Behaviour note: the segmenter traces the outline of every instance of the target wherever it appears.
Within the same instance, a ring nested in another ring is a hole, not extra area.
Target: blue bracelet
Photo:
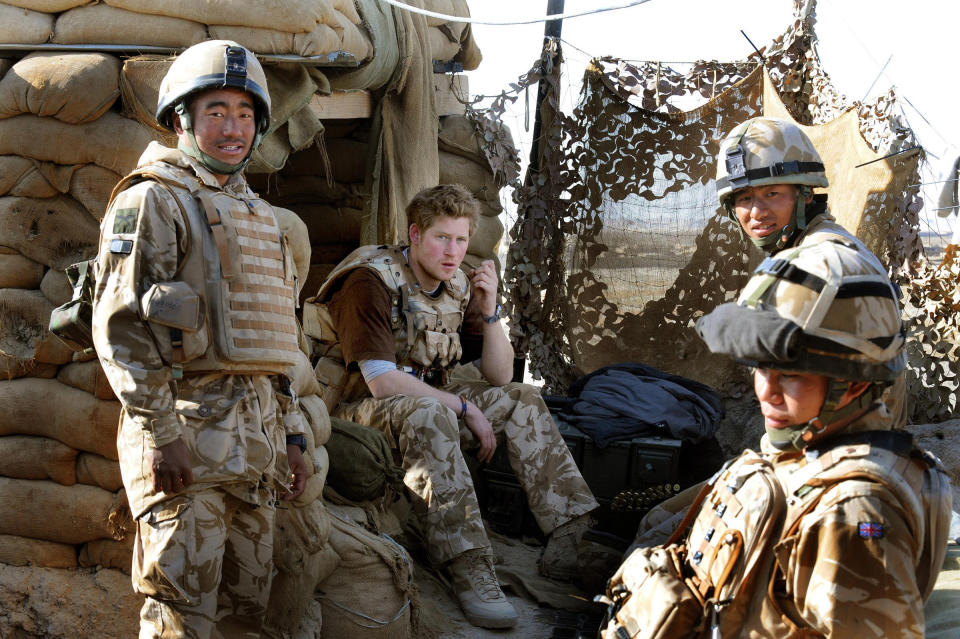
[[[457,419],[464,419],[467,413],[467,403],[463,396],[459,396],[461,403],[461,412]]]

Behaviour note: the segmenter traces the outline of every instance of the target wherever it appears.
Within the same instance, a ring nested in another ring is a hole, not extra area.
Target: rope
[[[379,0],[382,2],[410,12],[430,17],[442,19],[448,22],[460,22],[472,24],[478,24],[502,26],[522,25],[566,19],[621,9],[644,4],[651,0],[628,0],[619,4],[584,11],[551,15],[537,18],[515,21],[496,21],[476,19],[469,17],[453,16],[418,8],[397,0]]]

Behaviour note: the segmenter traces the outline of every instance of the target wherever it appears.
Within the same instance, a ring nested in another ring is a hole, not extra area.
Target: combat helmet
[[[750,238],[753,243],[762,249],[768,250],[785,248],[796,231],[806,228],[805,197],[812,187],[827,187],[828,183],[821,157],[811,141],[798,125],[785,120],[757,116],[737,126],[721,142],[717,163],[716,187],[720,203],[743,233],[734,210],[732,194],[738,189],[769,184],[794,184],[802,187],[791,220],[781,231],[762,238]]]
[[[156,117],[157,123],[173,132],[173,112],[178,113],[182,128],[188,133],[193,149],[180,144],[180,149],[216,173],[228,175],[240,171],[246,164],[269,127],[271,108],[271,102],[267,87],[266,76],[260,63],[251,52],[236,42],[225,40],[212,40],[199,43],[185,50],[172,64],[160,84]],[[256,136],[244,161],[235,165],[226,164],[200,151],[195,139],[188,109],[189,97],[204,90],[237,88],[248,92],[254,98],[255,108]]]
[[[784,371],[823,375],[830,379],[827,396],[818,416],[805,424],[768,433],[771,443],[783,449],[800,449],[816,439],[823,439],[832,432],[831,426],[873,405],[905,369],[905,332],[901,321],[898,290],[876,266],[875,260],[855,243],[835,238],[779,252],[761,263],[736,302],[722,304],[697,322],[697,330],[712,352],[727,355],[747,365]],[[848,405],[837,407],[850,382],[870,382],[869,390]]]

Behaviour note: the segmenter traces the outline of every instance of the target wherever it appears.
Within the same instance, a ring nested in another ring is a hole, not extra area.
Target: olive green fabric
[[[331,416],[331,435],[326,445],[330,460],[330,466],[327,483],[339,493],[352,501],[369,501],[383,495],[388,485],[402,487],[403,470],[394,462],[389,443],[384,433],[374,428]]]

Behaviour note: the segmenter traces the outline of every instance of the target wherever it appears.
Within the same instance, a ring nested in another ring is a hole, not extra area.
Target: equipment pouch
[[[205,353],[209,345],[209,336],[205,324],[205,312],[203,300],[185,281],[155,283],[141,298],[141,306],[144,319],[153,324],[168,327],[171,331],[154,331],[163,357],[172,363],[183,363],[196,358]],[[170,352],[166,348],[169,344]]]
[[[73,294],[71,300],[55,308],[50,314],[49,331],[72,349],[79,352],[89,351],[93,349],[92,327],[92,309],[94,282],[94,259],[69,265],[65,272],[69,281],[73,288]]]
[[[704,603],[683,577],[683,567],[686,562],[686,545],[673,545],[638,548],[627,558],[608,583],[606,600],[611,604],[608,613],[609,621],[601,631],[601,639],[677,639],[695,636],[703,629]]]

